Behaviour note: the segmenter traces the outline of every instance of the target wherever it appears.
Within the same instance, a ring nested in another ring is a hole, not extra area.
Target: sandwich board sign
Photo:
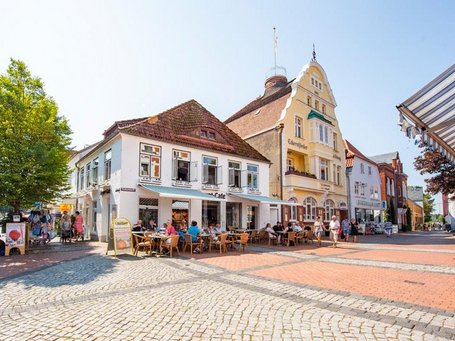
[[[108,242],[108,248],[106,253],[112,249],[117,257],[118,254],[132,254],[133,249],[132,236],[132,225],[130,221],[126,218],[122,217],[118,217],[113,220]]]
[[[7,223],[6,226],[5,249],[5,255],[8,257],[13,249],[17,250],[21,255],[25,255],[26,235],[26,223]]]

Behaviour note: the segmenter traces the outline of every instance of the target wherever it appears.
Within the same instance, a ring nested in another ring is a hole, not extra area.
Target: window
[[[375,185],[374,192],[374,197],[375,199],[379,199],[378,187],[376,186]]]
[[[80,170],[79,174],[80,178],[80,183],[79,181],[80,187],[79,185],[81,191],[82,190],[85,188],[84,176],[85,172],[85,168],[83,166]]]
[[[370,186],[370,198],[374,198],[374,190],[373,186]]]
[[[329,173],[328,165],[328,161],[323,159],[321,159],[320,162],[320,179],[328,181],[329,180],[328,171]]]
[[[326,105],[324,104],[322,104],[322,113],[324,113],[325,115],[326,111]]]
[[[355,182],[354,189],[354,193],[357,195],[359,195],[360,191],[360,184],[359,182]]]
[[[298,138],[302,138],[302,119],[300,117],[296,116],[295,119],[295,136]]]
[[[95,158],[92,162],[93,166],[92,167],[92,181],[95,186],[98,182],[98,172],[99,158]]]
[[[303,202],[304,207],[305,205],[305,220],[308,221],[314,221],[316,217],[316,200],[313,198],[311,197],[307,197]]]
[[[372,170],[371,166],[368,166],[368,175],[372,175]]]
[[[335,205],[333,201],[334,200],[327,199],[324,204],[325,214],[325,221],[327,221],[331,220],[331,218],[335,213]]]
[[[362,183],[360,186],[360,194],[361,196],[365,196],[365,190],[366,184]]]
[[[337,166],[336,182],[337,185],[341,185],[341,166]]]
[[[319,110],[319,101],[317,100],[315,100],[315,109],[318,110]]]
[[[319,138],[320,142],[324,142],[324,127],[321,125],[319,125]]]
[[[325,143],[327,144],[329,143],[328,134],[328,127],[324,127],[324,129]]]
[[[291,207],[290,205],[290,213],[291,213],[290,217],[290,221],[296,221],[298,220],[297,215],[297,207],[296,205],[292,205]],[[288,202],[293,203],[297,203],[297,200],[294,198],[292,198],[288,200]]]
[[[294,171],[295,169],[294,164],[294,160],[292,159],[287,159],[287,171]]]
[[[314,80],[315,82],[314,78],[311,78],[312,85],[315,85],[315,83]]]
[[[207,138],[207,131],[205,130],[201,130],[200,135],[201,138]]]
[[[258,166],[256,165],[249,165],[251,164],[247,165],[247,187],[250,189],[258,189]]]
[[[389,195],[391,194],[390,185],[390,181],[388,177],[386,177],[386,194]]]
[[[215,140],[215,134],[216,133],[212,132],[209,131],[207,135],[208,139],[213,140]]]
[[[307,96],[307,105],[311,107],[312,105],[312,100],[311,96]]]
[[[360,164],[361,174],[365,174],[364,165],[363,163]]]
[[[111,177],[111,160],[112,154],[111,150],[109,150],[104,153],[104,178],[105,180],[109,180]]]
[[[221,176],[221,167],[218,167],[217,162],[217,158],[204,156],[203,159],[203,183],[209,185],[217,185],[221,184],[222,177]]]
[[[333,133],[333,149],[336,151],[338,151],[338,146],[337,133]]]
[[[141,177],[149,179],[149,178],[158,179],[160,178],[160,169],[161,151],[161,147],[159,146],[142,143],[140,145],[140,169],[139,174]]]
[[[229,171],[229,187],[241,188],[241,164],[238,162],[229,161],[228,163]]]
[[[394,196],[395,196],[395,184],[393,178],[391,181],[391,195]]]
[[[202,138],[206,139],[215,140],[215,132],[210,131],[206,130],[202,130],[201,129],[199,137],[200,136]]]
[[[406,198],[407,198],[407,187],[405,182],[403,180],[402,185],[402,196]]]
[[[173,179],[180,181],[189,182],[190,180],[191,153],[189,152],[177,150],[173,150]]]
[[[87,188],[91,186],[91,165],[89,162],[86,166],[86,186]]]

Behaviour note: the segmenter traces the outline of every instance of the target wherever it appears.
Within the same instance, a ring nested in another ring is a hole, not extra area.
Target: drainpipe
[[[347,191],[347,197],[348,215],[348,219],[351,220],[351,213],[352,209],[351,204],[351,185],[350,187],[351,181],[350,177],[351,173],[351,170],[346,169],[346,173]]]
[[[277,129],[279,129],[280,149],[280,199],[283,200],[283,191],[284,181],[283,162],[283,133],[284,125],[285,124],[281,123],[277,126]]]
[[[80,170],[79,166],[76,166],[76,196],[76,200],[75,209],[77,212],[78,208],[79,198],[77,194],[78,193],[79,185],[79,174],[80,176],[79,172]]]

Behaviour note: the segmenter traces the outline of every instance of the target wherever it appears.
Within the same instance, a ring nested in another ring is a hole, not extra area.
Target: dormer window
[[[214,132],[210,132],[210,130],[207,134],[208,139],[213,140],[215,140],[215,134]]]
[[[202,138],[206,139],[215,140],[215,132],[210,131],[206,130],[201,130],[199,136]]]
[[[207,138],[207,131],[205,130],[201,130],[200,133],[200,137],[203,138]]]

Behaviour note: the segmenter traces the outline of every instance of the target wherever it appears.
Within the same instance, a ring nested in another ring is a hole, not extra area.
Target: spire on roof
[[[278,38],[276,34],[276,29],[277,28],[273,27],[273,44],[274,60],[274,64],[272,68],[266,73],[265,90],[265,95],[268,95],[283,87],[287,84],[286,69],[283,67],[277,65],[277,56]]]
[[[316,54],[315,49],[315,45],[313,42],[313,50],[312,57],[313,55],[312,61],[316,62]]]

